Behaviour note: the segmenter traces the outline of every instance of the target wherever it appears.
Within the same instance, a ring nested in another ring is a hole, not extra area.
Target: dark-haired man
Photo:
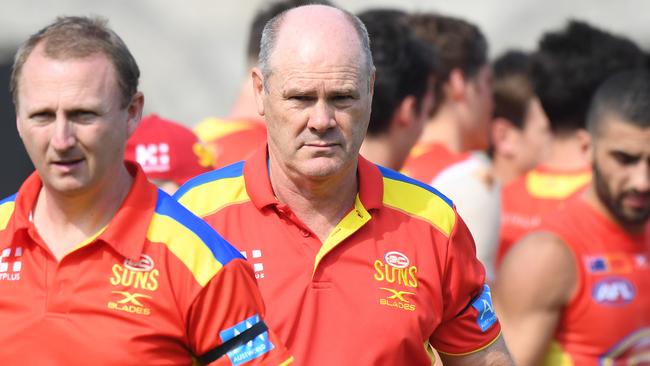
[[[368,29],[374,63],[377,71],[370,120],[366,137],[361,148],[361,154],[373,163],[396,170],[401,168],[410,150],[421,135],[424,124],[432,111],[434,100],[434,88],[436,60],[433,48],[414,34],[408,23],[407,13],[390,9],[377,9],[364,12],[358,15]]]
[[[650,251],[650,75],[643,71],[630,71],[615,75],[599,88],[589,109],[588,128],[592,140],[591,163],[594,177],[586,192],[569,200],[563,209],[544,219],[540,227],[517,244],[505,258],[495,284],[495,304],[502,320],[509,347],[518,365],[645,365],[650,363],[650,265],[648,258]]]
[[[551,138],[547,155],[539,165],[503,188],[502,210],[504,217],[501,229],[501,236],[497,257],[497,265],[514,243],[538,224],[544,215],[560,207],[566,199],[586,187],[592,177],[588,162],[589,136],[586,130],[586,114],[590,99],[598,86],[611,75],[619,71],[642,66],[645,61],[645,56],[639,47],[626,38],[606,32],[583,22],[571,21],[564,29],[550,32],[543,35],[533,59],[532,76],[535,91],[550,122]]]

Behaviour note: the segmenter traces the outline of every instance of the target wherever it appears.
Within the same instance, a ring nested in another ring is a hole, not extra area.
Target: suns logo
[[[385,254],[383,260],[377,259],[374,263],[374,279],[379,282],[391,285],[391,287],[403,287],[399,288],[379,287],[382,291],[382,297],[378,300],[380,305],[396,308],[408,311],[415,311],[416,305],[412,303],[413,298],[416,294],[413,290],[418,288],[417,267],[411,264],[410,260],[405,254],[395,251],[390,251]]]
[[[147,315],[151,315],[151,309],[144,304],[142,299],[153,299],[150,295],[135,292],[132,290],[144,290],[154,292],[158,289],[159,285],[158,278],[160,274],[159,270],[154,268],[155,264],[152,258],[146,254],[142,254],[139,260],[135,261],[126,259],[123,264],[114,264],[112,267],[112,275],[109,279],[110,284],[121,289],[118,291],[112,291],[113,296],[118,296],[120,299],[108,301],[107,307],[110,309],[134,314]]]

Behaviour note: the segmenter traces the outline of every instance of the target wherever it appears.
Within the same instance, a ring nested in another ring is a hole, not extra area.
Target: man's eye
[[[631,155],[619,152],[616,152],[612,154],[615,159],[619,164],[624,165],[628,165],[633,164],[637,162],[639,158],[636,156]]]

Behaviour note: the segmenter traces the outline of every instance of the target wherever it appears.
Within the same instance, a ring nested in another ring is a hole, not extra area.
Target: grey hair
[[[267,22],[263,29],[260,44],[260,50],[258,58],[258,66],[261,71],[264,81],[264,87],[267,91],[267,81],[271,73],[270,63],[270,58],[275,46],[280,27],[287,13],[294,8],[282,12]],[[343,9],[332,7],[341,11],[349,22],[352,24],[359,38],[362,48],[362,52],[365,57],[367,70],[369,77],[375,68],[370,47],[370,41],[368,32],[363,22],[355,15]],[[370,76],[368,80],[368,88],[370,91]]]

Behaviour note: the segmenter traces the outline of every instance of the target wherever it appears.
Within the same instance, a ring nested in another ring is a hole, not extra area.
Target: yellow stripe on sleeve
[[[147,235],[149,241],[163,244],[184,264],[193,275],[197,282],[203,287],[211,280],[222,267],[222,265],[214,256],[208,247],[196,234],[186,227],[170,217],[154,213]]]
[[[225,178],[202,184],[191,189],[180,198],[179,202],[199,217],[204,217],[218,211],[226,206],[243,202],[250,200],[245,188],[244,176],[239,176],[232,178]]]
[[[456,217],[453,208],[439,196],[423,188],[407,182],[392,179],[384,177],[384,192],[383,201],[384,205],[388,206],[424,220],[430,223],[448,237],[450,235],[455,223]]]
[[[15,203],[14,201],[10,201],[0,205],[0,230],[4,230],[6,227],[13,213],[15,207]]]

